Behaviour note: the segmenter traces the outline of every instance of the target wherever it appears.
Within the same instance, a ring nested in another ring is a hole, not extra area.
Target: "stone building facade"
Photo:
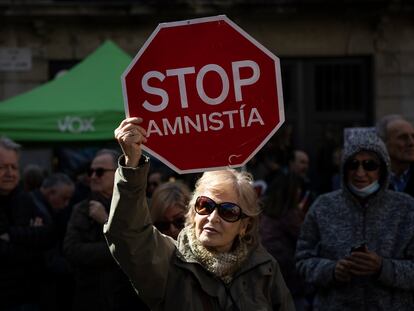
[[[0,0],[0,49],[22,48],[29,52],[31,68],[19,71],[0,67],[0,100],[28,91],[49,80],[59,71],[83,59],[107,39],[111,39],[133,57],[159,23],[221,14],[225,14],[248,33],[281,58],[287,124],[292,125],[295,144],[309,152],[315,160],[318,149],[341,135],[344,126],[372,126],[382,115],[398,112],[414,122],[414,2],[407,0],[215,0],[151,0],[100,0],[90,1],[40,0],[24,1]]]

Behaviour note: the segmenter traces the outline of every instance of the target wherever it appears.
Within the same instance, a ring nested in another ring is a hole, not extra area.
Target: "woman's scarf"
[[[193,257],[207,270],[228,284],[232,281],[234,274],[242,265],[246,259],[249,252],[248,246],[242,239],[238,239],[230,252],[223,253],[211,251],[204,247],[197,238],[196,236],[194,227],[187,227],[183,229],[184,233],[187,237],[184,241],[186,249],[189,249],[191,254],[183,255],[188,258]]]

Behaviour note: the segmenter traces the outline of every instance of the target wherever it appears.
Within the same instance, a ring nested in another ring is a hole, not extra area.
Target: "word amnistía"
[[[188,134],[192,132],[196,132],[219,131],[223,129],[233,129],[236,127],[250,127],[253,123],[258,123],[263,126],[264,125],[264,121],[257,108],[254,107],[247,111],[244,110],[244,106],[243,104],[239,110],[234,110],[218,112],[213,112],[209,114],[197,114],[192,117],[186,115],[184,116],[179,116],[172,120],[163,117],[158,123],[154,120],[149,121],[147,129],[147,138],[152,134],[162,136],[180,134]]]
[[[142,88],[148,94],[158,95],[162,99],[160,103],[154,104],[145,99],[142,105],[146,110],[153,112],[160,112],[167,108],[169,101],[168,93],[164,89],[149,85],[149,80],[154,78],[162,81],[167,77],[177,77],[178,82],[181,106],[183,111],[189,108],[185,76],[188,75],[196,74],[196,88],[199,98],[206,104],[212,106],[218,106],[226,100],[229,94],[230,88],[230,81],[229,76],[225,70],[220,66],[216,64],[207,64],[196,73],[195,67],[188,67],[166,70],[165,76],[162,72],[156,71],[149,71],[143,77],[141,82]],[[233,129],[236,127],[249,127],[256,122],[264,126],[264,121],[257,108],[243,109],[246,105],[242,104],[239,110],[217,111],[206,113],[192,115],[186,114],[173,119],[163,118],[157,121],[153,120],[149,121],[147,129],[147,136],[154,134],[161,136],[180,134],[187,134],[196,132],[219,131],[223,129]],[[256,83],[260,77],[260,67],[256,62],[249,60],[231,62],[231,72],[233,83],[233,88],[236,102],[243,102],[242,88]],[[203,85],[204,76],[209,72],[217,74],[222,83],[222,88],[219,96],[213,98],[208,96],[205,91]],[[243,68],[247,68],[251,71],[251,76],[242,78],[240,72]]]

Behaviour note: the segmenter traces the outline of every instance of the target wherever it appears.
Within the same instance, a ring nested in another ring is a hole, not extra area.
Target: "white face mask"
[[[376,181],[364,188],[360,189],[359,189],[350,183],[348,183],[348,186],[352,193],[353,193],[359,197],[364,198],[374,193],[379,190],[380,186],[380,185],[377,179]]]

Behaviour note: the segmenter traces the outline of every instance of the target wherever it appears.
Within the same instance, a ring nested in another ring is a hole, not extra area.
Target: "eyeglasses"
[[[359,161],[354,159],[347,163],[347,169],[350,170],[357,170],[362,164],[362,168],[366,171],[373,171],[377,170],[380,166],[380,165],[377,161],[371,160],[367,160]]]
[[[95,173],[97,177],[101,177],[103,176],[105,172],[110,171],[115,171],[115,169],[96,168],[95,169],[91,168],[88,171],[88,176],[91,177]]]
[[[204,196],[200,196],[196,199],[195,206],[195,211],[200,215],[208,215],[212,213],[216,208],[219,215],[222,219],[228,222],[235,222],[239,220],[248,216],[243,213],[241,207],[234,203],[229,202],[225,202],[218,204],[214,201],[208,197]]]
[[[8,170],[11,171],[16,171],[18,170],[18,166],[17,165],[9,164],[3,164],[5,165],[0,165],[0,172],[3,172]]]
[[[174,225],[175,228],[180,229],[180,230],[184,228],[185,224],[185,217],[181,217],[170,221],[159,221],[154,223],[154,225],[159,231],[164,232],[168,230],[170,228],[171,224]]]

